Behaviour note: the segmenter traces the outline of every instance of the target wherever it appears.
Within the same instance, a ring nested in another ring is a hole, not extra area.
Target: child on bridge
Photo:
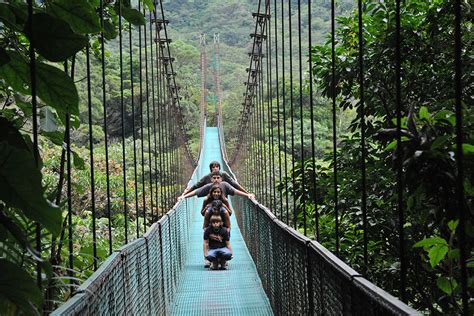
[[[209,260],[212,264],[210,268],[213,270],[215,270],[219,268],[223,269],[227,269],[227,261],[232,259],[233,251],[229,239],[229,234],[227,229],[223,227],[223,222],[220,216],[214,215],[210,218],[211,224],[204,232],[204,254],[207,260]]]
[[[223,227],[227,228],[229,232],[229,239],[230,237],[230,230],[231,228],[230,217],[229,213],[225,207],[221,200],[217,199],[210,204],[208,204],[207,210],[205,213],[205,217],[203,225],[203,228],[206,229],[209,225],[210,220],[211,216],[220,216],[223,222]]]

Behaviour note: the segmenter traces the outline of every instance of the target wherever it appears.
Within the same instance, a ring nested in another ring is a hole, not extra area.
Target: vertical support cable
[[[282,65],[282,95],[283,117],[283,127],[284,149],[284,159],[285,165],[284,163],[285,185],[285,196],[286,221],[287,226],[289,223],[289,204],[288,189],[289,191],[288,182],[288,172],[287,143],[286,110],[286,93],[285,70],[285,30],[284,17],[285,19],[284,10],[284,0],[282,0],[281,5],[281,15],[282,19],[281,26]]]
[[[30,73],[32,102],[32,118],[33,132],[32,130],[33,138],[33,154],[36,166],[39,167],[39,156],[38,133],[37,101],[36,96],[37,96],[36,67],[36,61],[35,50],[34,45],[30,42],[29,53],[30,63],[29,67],[30,69]],[[41,239],[41,227],[39,223],[35,223],[35,234],[36,250],[40,255],[42,250]],[[28,0],[28,28],[29,34],[32,34],[33,2],[32,0]],[[42,286],[41,267],[41,263],[37,261],[36,269],[37,285],[41,290]]]
[[[260,105],[260,88],[259,79],[260,64],[256,64],[257,68],[256,69],[257,73],[256,74],[257,78],[256,83],[253,87],[256,91],[255,96],[255,119],[256,133],[254,138],[254,142],[256,149],[256,154],[255,167],[257,166],[259,161],[263,161],[262,156],[260,143],[261,133]],[[258,172],[257,183],[257,191],[259,196],[259,200],[263,200],[263,187],[264,189],[263,180],[263,172]]]
[[[170,164],[171,166],[170,157],[170,118],[170,106],[171,98],[170,91],[169,87],[171,74],[170,59],[169,58],[165,68],[166,84],[165,90],[166,88],[164,107],[163,109],[164,113],[164,143],[165,153],[164,151],[165,159],[165,169],[166,197],[166,208],[169,209],[170,207],[171,198],[170,183],[171,177],[170,170],[171,172]]]
[[[154,173],[155,191],[155,201],[157,210],[156,211],[155,218],[152,218],[152,223],[158,219],[158,209],[159,205],[158,192],[158,167],[157,156],[161,154],[158,153],[156,144],[157,140],[156,136],[157,132],[156,127],[156,101],[157,99],[155,93],[155,84],[156,84],[154,68],[154,63],[153,61],[155,56],[153,49],[154,44],[153,35],[153,28],[152,26],[153,22],[153,18],[151,10],[149,13],[149,19],[150,49],[150,54],[151,84],[152,106],[153,135],[153,144],[155,175]]]
[[[157,105],[158,135],[159,133],[158,142],[158,149],[159,153],[158,156],[160,171],[156,167],[156,171],[158,175],[158,180],[160,184],[160,204],[157,199],[157,204],[161,210],[161,217],[165,213],[163,185],[163,159],[162,134],[163,136],[162,129],[161,107],[163,95],[162,80],[162,73],[161,69],[162,65],[161,55],[161,51],[159,48],[160,35],[161,27],[161,22],[158,21],[156,10],[156,0],[155,3],[154,17],[155,21],[155,37],[154,41],[155,45],[156,65],[157,96]]]
[[[160,48],[158,51],[159,58],[158,77],[158,83],[160,94],[158,105],[159,128],[160,138],[159,136],[160,157],[160,161],[161,191],[160,189],[161,196],[161,200],[162,216],[166,211],[166,190],[164,185],[166,180],[165,167],[165,152],[164,143],[163,108],[165,100],[164,72],[164,65],[162,52],[161,47],[161,43],[159,43]],[[157,40],[160,41],[161,37]],[[161,25],[157,26],[161,28]]]
[[[276,92],[277,114],[277,122],[278,144],[278,161],[279,169],[278,173],[279,179],[279,183],[283,182],[282,181],[282,172],[281,149],[281,123],[280,125],[281,117],[280,103],[279,74],[278,51],[278,37],[277,18],[278,14],[277,7],[277,0],[274,0],[274,16],[275,50],[275,66],[276,88]],[[282,190],[279,190],[280,212],[279,219],[282,220],[283,218],[283,201]]]
[[[340,240],[339,231],[338,188],[337,148],[336,117],[336,93],[335,70],[336,57],[335,54],[335,0],[331,0],[331,75],[331,83],[332,105],[333,145],[333,176],[334,174],[333,182],[334,200],[335,222],[336,253],[336,256],[339,256],[339,246]]]
[[[120,78],[120,95],[121,117],[121,126],[122,148],[122,157],[123,179],[123,188],[124,192],[123,201],[123,206],[125,230],[125,244],[129,243],[128,242],[128,214],[127,191],[126,164],[126,155],[125,132],[125,110],[124,99],[123,64],[123,59],[122,36],[122,0],[119,0],[119,15],[118,19],[119,29],[119,56]]]
[[[264,85],[265,82],[264,77],[265,72],[264,69],[263,57],[264,59],[263,50],[263,45],[264,37],[262,37],[259,47],[260,60],[259,61],[259,69],[258,74],[260,106],[260,141],[261,155],[262,161],[267,161],[266,145],[265,143],[266,139],[265,124],[265,108]],[[268,205],[268,172],[267,165],[265,162],[263,169],[263,200],[265,205]],[[263,25],[263,18],[260,18],[260,25],[262,34],[264,34]]]
[[[138,179],[137,160],[137,156],[136,139],[137,137],[136,133],[135,116],[135,110],[134,97],[135,99],[134,90],[134,83],[133,60],[133,51],[132,30],[132,26],[129,22],[129,56],[130,78],[131,99],[132,121],[133,143],[133,151],[134,173],[134,180],[135,202],[136,229],[136,238],[139,238],[140,233],[139,216],[138,188]]]
[[[93,265],[95,271],[98,267],[97,244],[96,219],[95,181],[94,150],[93,130],[92,125],[92,91],[91,84],[90,61],[90,46],[89,42],[86,46],[86,61],[87,83],[87,91],[88,113],[89,135],[90,166],[90,179],[91,201],[92,223],[93,250]]]
[[[272,37],[271,29],[270,8],[271,4],[269,1],[268,19],[266,20],[268,33],[266,44],[267,66],[267,85],[268,89],[267,91],[268,109],[267,113],[269,122],[268,122],[270,131],[269,132],[269,156],[271,168],[270,181],[271,201],[270,205],[271,209],[275,214],[276,206],[276,185],[275,158],[274,133],[273,114],[274,110],[273,101],[273,91],[272,86],[273,82],[272,73],[272,56],[271,49],[272,45],[271,41]]]
[[[405,253],[404,222],[403,190],[403,177],[402,154],[401,131],[402,102],[401,99],[401,40],[400,35],[401,31],[400,10],[400,0],[396,0],[396,14],[395,51],[395,65],[396,103],[397,145],[396,149],[397,185],[397,198],[398,220],[399,242],[400,277],[400,294],[401,300],[405,302],[407,301],[406,292],[406,281],[407,265]]]
[[[363,241],[364,263],[363,273],[367,273],[368,267],[368,250],[367,221],[367,215],[366,202],[367,198],[366,177],[366,155],[365,132],[365,98],[364,75],[364,50],[363,27],[363,20],[362,13],[363,15],[362,0],[358,0],[358,36],[359,46],[358,54],[359,64],[359,75],[360,107],[361,122],[360,120],[361,140],[361,182],[362,189],[361,206],[363,226]]]
[[[164,171],[165,197],[165,208],[168,208],[169,200],[169,193],[168,186],[169,182],[168,165],[167,142],[167,125],[166,123],[168,119],[167,116],[167,110],[168,94],[168,90],[166,86],[167,66],[168,60],[166,59],[164,60],[163,71],[163,103],[161,108],[162,112],[163,132],[162,138],[163,140],[163,149]]]
[[[294,102],[293,87],[293,56],[292,25],[292,9],[291,0],[288,0],[288,17],[289,47],[289,60],[290,88],[290,117],[291,139],[291,163],[292,169],[290,175],[291,175],[292,187],[294,191],[296,186],[296,179],[291,173],[294,173],[295,167],[295,146],[294,123],[295,116],[294,111],[294,107],[293,100]],[[293,225],[294,229],[297,229],[297,215],[296,196],[295,192],[291,195],[293,195]]]
[[[316,170],[317,172],[315,157],[315,141],[314,118],[314,99],[313,82],[312,49],[312,29],[311,25],[312,17],[311,7],[312,5],[311,0],[308,0],[308,52],[309,74],[309,92],[310,102],[311,138],[311,159],[313,167],[313,172],[311,173],[312,191],[312,199],[314,204],[315,228],[315,239],[319,242],[320,238],[319,223],[319,211],[316,198]]]
[[[300,203],[300,207],[302,208],[303,216],[303,225],[304,235],[307,236],[307,220],[306,207],[305,184],[305,179],[304,175],[305,171],[304,160],[304,126],[303,103],[303,73],[302,50],[302,41],[301,34],[302,30],[301,25],[301,0],[298,0],[298,47],[299,69],[299,89],[300,123],[300,130],[301,152],[301,168],[302,178],[301,187],[302,193]]]
[[[109,254],[112,254],[113,249],[112,226],[111,210],[110,187],[109,160],[108,147],[107,122],[106,92],[105,64],[105,48],[104,25],[104,9],[103,0],[100,0],[100,19],[102,30],[100,35],[101,41],[101,59],[102,81],[102,95],[104,134],[105,152],[106,178],[106,187],[107,205],[107,209],[106,213],[108,218],[108,224]]]
[[[139,100],[140,106],[140,119],[141,123],[140,127],[141,159],[141,169],[142,191],[143,215],[143,225],[144,233],[146,230],[146,223],[147,225],[146,216],[147,211],[146,202],[146,195],[145,172],[145,168],[144,145],[144,131],[143,102],[143,84],[142,61],[142,30],[140,25],[139,27],[139,84],[140,96]],[[138,11],[141,12],[141,0],[138,3]]]
[[[455,26],[454,35],[455,39],[454,52],[454,79],[455,101],[456,127],[456,152],[455,156],[457,168],[456,187],[456,192],[458,204],[459,216],[459,227],[460,235],[459,239],[460,255],[461,283],[462,301],[463,309],[462,313],[468,316],[469,310],[468,283],[467,285],[468,277],[466,263],[467,258],[466,247],[466,234],[465,230],[466,216],[466,207],[465,202],[464,183],[463,146],[463,123],[462,100],[463,95],[462,88],[462,35],[461,24],[462,20],[461,9],[461,0],[455,0],[454,6],[455,22]]]
[[[72,278],[74,275],[74,266],[73,243],[72,202],[72,185],[71,181],[72,177],[71,158],[71,154],[70,119],[70,113],[69,106],[67,106],[65,125],[66,143],[66,165],[67,175],[66,179],[67,187],[67,197],[68,237],[68,276]],[[70,76],[74,82],[74,73],[75,57],[73,57]],[[68,72],[67,59],[64,65],[66,74]],[[71,279],[70,283],[72,284],[75,282]]]
[[[153,220],[154,214],[153,191],[153,181],[152,174],[153,172],[151,156],[152,154],[151,140],[150,121],[150,103],[149,80],[148,65],[147,30],[145,25],[143,34],[144,36],[144,41],[145,49],[144,47],[145,59],[145,74],[146,82],[145,80],[146,103],[146,107],[147,129],[148,155],[149,177],[150,203],[150,209],[151,223]],[[144,5],[142,13],[146,17],[146,9]]]

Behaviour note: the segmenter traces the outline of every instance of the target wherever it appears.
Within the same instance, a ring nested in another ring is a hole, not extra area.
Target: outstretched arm
[[[240,196],[244,196],[250,199],[255,199],[255,195],[251,193],[247,193],[239,190],[235,190],[235,194]]]
[[[182,196],[183,196],[187,193],[191,191],[193,191],[209,183],[211,183],[209,175],[205,175],[207,176],[202,177],[199,181],[190,187],[186,188],[183,193]]]
[[[186,198],[191,197],[195,195],[196,195],[196,190],[192,190],[194,191],[189,192],[178,197],[178,201],[180,201]]]
[[[248,193],[239,183],[228,174],[227,173],[223,173],[223,180],[227,182],[231,185],[236,189],[246,193]]]

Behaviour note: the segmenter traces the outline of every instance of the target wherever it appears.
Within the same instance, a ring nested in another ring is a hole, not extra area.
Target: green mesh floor
[[[231,242],[234,253],[234,259],[229,262],[229,270],[223,271],[211,271],[203,267],[203,252],[202,225],[203,219],[197,207],[194,211],[191,233],[190,248],[186,261],[185,269],[182,273],[173,305],[171,309],[171,315],[273,315],[268,299],[263,289],[254,264],[244,242],[234,216],[231,217],[232,230],[231,235]],[[223,163],[219,146],[218,131],[216,127],[206,127],[205,135],[204,151],[200,161],[200,170],[201,176],[209,172],[208,164],[213,160]],[[202,203],[200,198],[198,205]]]

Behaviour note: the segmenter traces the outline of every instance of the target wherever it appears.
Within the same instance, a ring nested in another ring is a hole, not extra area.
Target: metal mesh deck
[[[199,207],[202,203],[200,198],[198,205],[193,211],[193,221],[190,229],[191,235],[185,266],[182,272],[173,304],[171,308],[171,315],[273,315],[268,299],[265,294],[254,264],[246,247],[234,216],[231,217],[231,242],[234,252],[234,259],[229,262],[229,270],[223,271],[219,270],[213,271],[203,268],[203,232],[202,227],[203,219],[199,212]],[[205,139],[203,155],[200,162],[200,176],[207,174],[210,161],[216,160],[222,163],[217,127],[207,127],[205,133]]]

